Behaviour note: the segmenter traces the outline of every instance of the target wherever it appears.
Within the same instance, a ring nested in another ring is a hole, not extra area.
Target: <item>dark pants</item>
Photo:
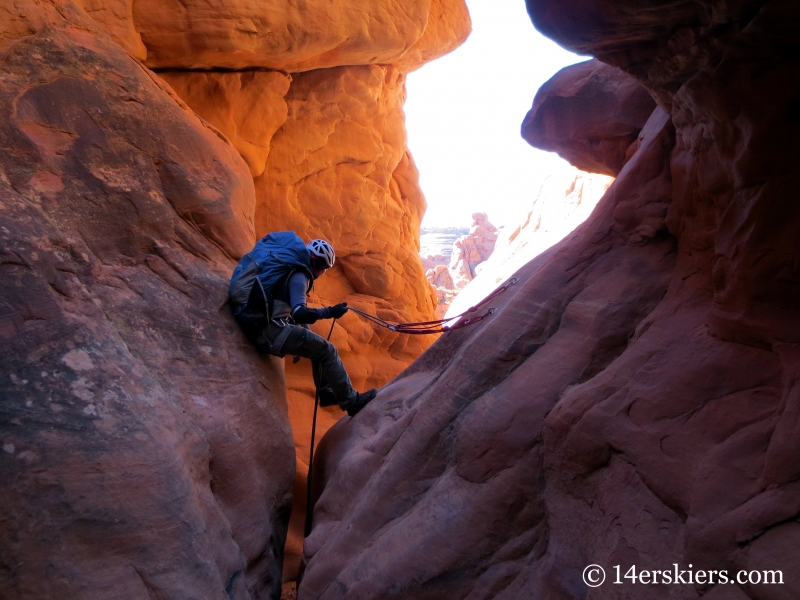
[[[282,326],[271,323],[263,329],[256,339],[257,346],[262,351],[280,356],[289,355],[298,356],[310,359],[314,365],[315,384],[319,387],[321,383],[318,376],[324,377],[325,384],[331,388],[336,402],[343,410],[347,410],[357,397],[335,346],[320,336],[305,328],[289,324]]]

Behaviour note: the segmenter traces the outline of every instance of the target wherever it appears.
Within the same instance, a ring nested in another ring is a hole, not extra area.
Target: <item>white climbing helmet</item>
[[[333,266],[335,259],[335,253],[333,248],[326,240],[320,239],[314,239],[307,245],[307,249],[311,252],[312,258],[317,257],[324,266],[324,268],[330,268]]]

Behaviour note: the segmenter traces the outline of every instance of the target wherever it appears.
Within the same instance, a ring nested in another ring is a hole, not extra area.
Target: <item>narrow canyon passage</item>
[[[309,365],[258,353],[237,328],[228,307],[227,284],[236,262],[266,232],[285,229],[332,241],[338,261],[309,299],[315,306],[345,302],[394,322],[432,319],[437,304],[417,253],[425,203],[403,125],[406,74],[458,47],[471,31],[463,0],[325,3],[211,0],[21,0],[0,5],[0,471],[4,515],[0,522],[0,596],[11,598],[277,600],[300,569],[297,599],[644,599],[781,600],[798,596],[798,400],[800,273],[796,182],[800,149],[799,7],[788,0],[646,0],[527,0],[533,26],[563,46],[593,59],[555,74],[519,118],[524,139],[592,172],[616,176],[588,219],[573,233],[514,272],[519,282],[492,301],[498,311],[479,324],[432,340],[375,329],[350,312],[332,336],[357,389],[383,386],[377,398],[353,419],[331,409],[322,412],[311,534],[302,540],[305,470],[313,394]],[[584,575],[588,565],[665,571],[673,566],[730,574],[729,583],[611,583],[595,587]],[[771,585],[760,574],[780,572],[784,583]]]
[[[790,186],[798,167],[798,37],[790,24],[798,9],[790,2],[745,2],[724,6],[693,3],[570,2],[528,1],[528,9],[537,28],[575,51],[593,54],[611,67],[593,63],[566,68],[541,89],[522,128],[530,143],[558,151],[589,170],[612,168],[617,177],[589,219],[565,240],[520,269],[513,295],[499,298],[496,317],[479,327],[443,337],[388,386],[361,418],[336,424],[322,441],[318,480],[324,488],[314,507],[314,530],[304,546],[305,571],[297,598],[695,598],[795,598],[800,585],[796,578],[798,520],[796,403],[797,399],[798,206]],[[643,109],[651,114],[636,137],[607,125],[636,119]],[[637,80],[657,104],[642,104],[621,89]],[[589,564],[606,569],[606,586],[585,577]],[[632,569],[647,574],[647,580],[611,579]],[[609,117],[599,135],[592,115],[600,112]],[[688,571],[704,573],[690,581]]]

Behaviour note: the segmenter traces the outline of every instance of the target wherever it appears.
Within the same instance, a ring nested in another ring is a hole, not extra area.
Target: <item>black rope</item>
[[[307,483],[306,514],[304,532],[304,537],[308,537],[311,531],[312,519],[311,501],[312,491],[312,477],[315,435],[317,420],[317,416],[319,404],[319,387],[316,387],[315,399],[310,446],[310,454],[308,466]],[[337,319],[335,317],[332,322],[330,330],[327,339],[329,341]]]
[[[519,280],[515,277],[509,280],[480,302],[457,316],[433,321],[402,323],[392,323],[381,318],[352,307],[347,307],[350,311],[354,312],[374,324],[392,331],[408,334],[435,334],[448,332],[475,324],[485,319],[496,311],[496,307],[489,307],[484,314],[466,318],[464,316],[477,311],[483,305],[487,303],[508,289],[511,285],[515,285]],[[446,323],[458,320],[454,325],[446,325]]]

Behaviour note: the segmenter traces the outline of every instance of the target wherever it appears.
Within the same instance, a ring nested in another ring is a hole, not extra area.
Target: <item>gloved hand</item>
[[[348,309],[347,307],[347,303],[341,303],[327,308],[329,312],[330,316],[329,318],[333,318],[337,319],[342,317],[346,313]]]

